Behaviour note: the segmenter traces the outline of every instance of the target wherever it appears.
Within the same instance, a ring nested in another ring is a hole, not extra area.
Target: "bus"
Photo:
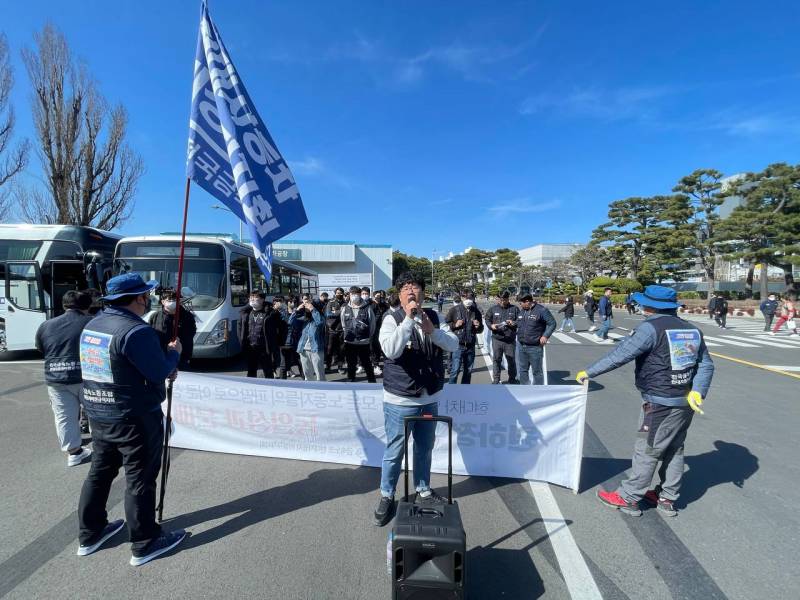
[[[187,234],[184,255],[182,286],[187,300],[181,302],[194,313],[197,323],[193,354],[193,358],[225,358],[237,355],[241,350],[236,327],[241,309],[248,305],[250,292],[254,290],[264,291],[269,302],[277,295],[299,295],[305,292],[316,296],[319,291],[317,274],[312,270],[278,259],[273,259],[273,273],[269,285],[257,265],[251,245],[234,241],[229,235]],[[145,281],[156,280],[164,288],[176,288],[181,235],[163,234],[155,236],[124,237],[117,245],[114,263],[114,275],[129,272],[138,273]],[[153,306],[158,308],[158,293],[153,293]]]
[[[67,225],[19,224],[0,224],[0,352],[35,349],[35,334],[41,322],[63,313],[62,300],[65,291],[86,289],[91,281],[99,290],[112,274],[114,249],[122,236],[93,228]]]

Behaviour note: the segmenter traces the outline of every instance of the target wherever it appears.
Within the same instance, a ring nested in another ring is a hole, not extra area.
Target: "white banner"
[[[171,444],[176,447],[198,450],[380,467],[385,444],[382,386],[374,384],[355,384],[256,379],[181,373],[174,386],[173,415],[175,430]],[[472,385],[446,385],[439,402],[439,414],[453,417],[453,470],[455,474],[508,477],[545,481],[576,490],[579,486],[587,389],[581,386],[497,386],[476,384]],[[447,443],[446,426],[439,423],[433,459],[433,472],[447,472]]]
[[[325,291],[332,293],[337,287],[341,287],[347,292],[351,286],[368,287],[373,288],[372,273],[348,273],[326,274],[320,273],[318,276],[318,281],[320,292]]]

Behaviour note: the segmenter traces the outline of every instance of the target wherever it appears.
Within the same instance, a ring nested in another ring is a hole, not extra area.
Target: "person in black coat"
[[[162,349],[166,353],[167,347],[174,337],[174,319],[177,303],[177,296],[174,289],[163,289],[160,295],[160,310],[156,310],[149,318],[149,324],[157,332]],[[197,330],[194,314],[183,305],[179,313],[178,337],[182,346],[178,370],[185,370],[189,365],[193,351],[193,341]]]
[[[564,319],[558,331],[563,332],[566,327],[570,326],[575,333],[576,329],[573,321],[574,313],[574,303],[572,297],[568,296],[565,300],[565,305],[557,312],[564,313]]]
[[[279,341],[283,323],[280,312],[273,309],[272,305],[268,304],[264,293],[259,291],[255,291],[250,294],[249,304],[240,311],[240,315],[237,325],[237,332],[247,363],[247,377],[256,377],[260,366],[265,378],[273,379],[276,366],[273,359],[275,350],[279,348]]]

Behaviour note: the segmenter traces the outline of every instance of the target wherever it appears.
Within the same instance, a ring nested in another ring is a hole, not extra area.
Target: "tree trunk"
[[[766,263],[761,263],[761,273],[760,294],[760,298],[762,301],[767,298],[768,294],[768,271],[769,265]]]
[[[751,264],[749,266],[745,283],[745,298],[752,298],[753,294],[753,281],[755,264]]]

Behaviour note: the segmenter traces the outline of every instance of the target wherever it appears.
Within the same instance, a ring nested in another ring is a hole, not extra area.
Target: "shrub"
[[[678,299],[699,299],[701,294],[695,291],[685,291],[683,292],[679,292],[678,295]]]
[[[642,284],[636,279],[622,278],[597,277],[589,283],[589,287],[594,291],[597,298],[602,293],[604,288],[609,287],[614,293],[627,295],[632,292],[641,291],[643,288]]]
[[[619,305],[625,304],[625,301],[627,297],[627,294],[612,294],[611,297],[612,304]]]

